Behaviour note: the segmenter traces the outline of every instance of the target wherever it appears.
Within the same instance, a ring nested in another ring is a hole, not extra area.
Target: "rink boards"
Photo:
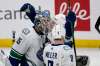
[[[52,17],[56,14],[60,12],[66,12],[67,12],[67,4],[68,5],[67,1],[63,2],[65,0],[33,0],[35,1],[31,0],[23,0],[25,1],[21,0],[2,0],[2,2],[0,4],[1,5],[0,8],[0,47],[11,47],[13,45],[12,40],[13,39],[4,39],[7,38],[12,38],[12,35],[13,31],[16,31],[16,33],[20,32],[21,29],[25,27],[26,29],[26,24],[30,26],[30,20],[25,18],[25,13],[19,14],[21,13],[17,10],[19,10],[21,6],[27,2],[31,4],[37,9],[38,9],[38,6],[41,6],[42,10],[46,10],[44,9],[50,10],[51,14],[51,18]],[[100,34],[96,31],[95,26],[94,26],[98,18],[99,15],[100,17],[100,7],[98,5],[100,4],[100,0],[79,0],[81,1],[77,0],[73,0],[73,2],[71,2],[72,8],[72,10],[76,9],[78,11],[74,11],[76,12],[77,20],[76,26],[77,30],[75,30],[75,37],[76,47],[83,48],[81,47],[88,48],[96,48],[100,47]],[[62,11],[62,7],[65,6],[66,8],[64,9],[63,7],[64,10]],[[7,5],[5,7],[5,1]],[[81,13],[83,12],[84,14],[82,15]],[[84,5],[85,2],[85,7]],[[85,14],[85,18],[84,16]],[[83,15],[83,19],[82,17]],[[87,17],[89,18],[86,18]]]
[[[75,42],[77,48],[100,48],[100,40],[82,40],[76,39]],[[0,47],[11,47],[13,44],[12,39],[0,39]]]

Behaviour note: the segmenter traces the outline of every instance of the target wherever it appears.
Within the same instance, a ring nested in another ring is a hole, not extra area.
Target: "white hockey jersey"
[[[46,65],[47,66],[75,66],[76,65],[75,62],[75,56],[72,50],[72,48],[71,48],[66,45],[52,45],[50,44],[46,46],[44,50],[43,55],[44,62]]]
[[[24,28],[16,41],[13,46],[11,52],[13,53],[10,53],[11,58],[12,57],[20,60],[23,55],[25,55],[26,59],[30,61],[29,62],[36,65],[37,66],[43,66],[43,62],[42,62],[37,58],[36,54],[38,50],[39,50],[42,45],[43,41],[42,42],[42,37],[37,34],[33,28],[32,29],[30,28]],[[30,64],[29,66],[31,66]]]

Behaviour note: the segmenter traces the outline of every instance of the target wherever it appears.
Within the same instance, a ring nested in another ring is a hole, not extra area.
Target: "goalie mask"
[[[50,16],[50,11],[46,10],[45,10],[43,11],[42,12],[42,13],[37,15],[35,19],[34,24],[35,27],[39,33],[40,35],[40,33],[43,34],[49,34],[47,33],[51,31],[53,22],[51,21]]]
[[[36,30],[37,28],[37,32],[40,34],[47,34],[49,29],[48,29],[47,25],[48,27],[49,23],[48,25],[49,21],[43,17],[39,17],[35,19],[34,24]]]

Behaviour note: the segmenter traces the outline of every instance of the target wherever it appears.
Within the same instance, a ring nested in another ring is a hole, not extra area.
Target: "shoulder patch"
[[[70,50],[70,48],[68,46],[64,46],[63,49],[66,50]]]
[[[23,34],[28,35],[30,32],[31,31],[27,28],[24,28],[22,31]]]

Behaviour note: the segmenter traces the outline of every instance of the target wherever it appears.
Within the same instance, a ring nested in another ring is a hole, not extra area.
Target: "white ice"
[[[77,49],[77,55],[87,55],[89,57],[90,61],[90,62],[89,66],[100,66],[100,48],[90,48],[92,49],[88,48],[82,49],[81,47],[81,49]]]

